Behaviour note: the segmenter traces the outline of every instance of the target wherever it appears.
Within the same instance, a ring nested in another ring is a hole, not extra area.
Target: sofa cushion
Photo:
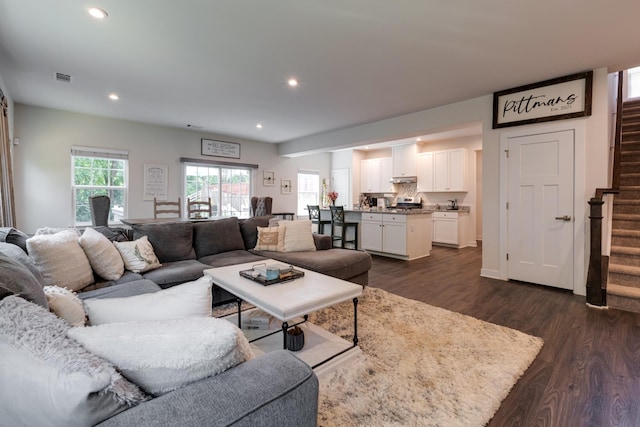
[[[268,259],[262,256],[257,252],[256,254],[243,250],[237,250],[222,253],[202,258],[199,261],[204,264],[208,265],[204,268],[220,267],[244,263],[253,262],[260,263]]]
[[[204,271],[208,266],[196,260],[183,260],[185,261],[180,261],[165,263],[158,269],[144,273],[143,277],[154,282],[164,288],[172,286],[197,279],[202,277]]]
[[[257,226],[264,227],[268,227],[270,219],[274,218],[271,214],[266,216],[260,216],[243,219],[239,220],[240,228],[245,249],[251,249],[255,248],[258,236],[257,231]]]
[[[131,240],[132,234],[132,230],[118,227],[95,226],[91,228],[105,236],[108,240],[112,242],[117,241],[127,241]]]
[[[30,237],[25,233],[12,227],[0,227],[0,242],[4,242],[12,244],[17,246],[21,248],[26,253],[27,251],[26,240]]]
[[[92,298],[115,298],[126,297],[156,292],[163,289],[155,283],[149,280],[140,278],[140,279],[122,284],[118,284],[97,289],[88,291],[84,291],[78,294],[78,297],[82,300]]]
[[[136,386],[123,378],[110,363],[87,351],[77,342],[65,336],[70,326],[42,307],[15,296],[10,296],[0,301],[0,376],[0,397],[0,409],[3,425],[31,425],[86,426],[94,425],[148,398]]]
[[[94,271],[102,278],[108,280],[116,280],[120,278],[124,272],[124,262],[118,250],[109,239],[99,232],[91,228],[86,228],[79,240],[79,242],[85,253]]]
[[[245,249],[237,217],[232,217],[211,221],[205,221],[196,223],[194,229],[194,247],[198,259],[207,256],[229,251]]]
[[[81,300],[71,291],[65,288],[54,286],[45,286],[43,290],[45,294],[50,310],[60,318],[66,321],[70,326],[84,326],[86,322],[86,314]]]
[[[73,328],[68,332],[69,336],[79,341],[85,348],[115,364],[125,376],[143,388],[146,392],[156,395],[160,395],[204,378],[218,374],[253,357],[252,351],[246,338],[241,330],[226,320],[209,317],[193,317],[168,321],[151,321],[120,323],[115,323],[83,328]]]
[[[42,288],[47,285],[45,280],[42,274],[32,258],[24,251],[19,247],[13,244],[5,243],[0,241],[0,253],[14,260],[19,262],[29,269],[29,270],[40,284]]]
[[[160,267],[161,265],[156,255],[153,247],[149,241],[147,236],[143,236],[136,240],[131,242],[113,242],[119,252],[124,262],[125,268],[136,273],[140,273],[152,270]]]
[[[25,299],[48,309],[48,304],[41,285],[27,267],[15,260],[4,255],[0,255],[0,286],[24,298]],[[22,250],[20,249],[16,247],[17,250]]]
[[[211,290],[212,280],[210,276],[204,276],[197,280],[156,292],[121,298],[83,299],[84,305],[91,325],[97,325],[109,323],[139,321],[175,319],[194,316],[204,317],[211,316],[212,298]]]
[[[73,290],[79,290],[94,282],[92,269],[88,259],[78,241],[78,234],[73,230],[64,230],[54,234],[37,235],[28,239],[26,243],[29,255],[33,258],[36,264],[41,271],[47,285],[66,287]]]
[[[194,224],[187,222],[176,222],[172,223],[161,223],[133,225],[134,239],[137,239],[143,236],[147,236],[155,251],[158,258],[161,263],[178,261],[192,259],[196,259],[196,253],[193,247],[193,242]]]

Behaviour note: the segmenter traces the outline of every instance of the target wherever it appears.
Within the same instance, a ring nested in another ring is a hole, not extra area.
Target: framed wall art
[[[167,200],[168,165],[152,164],[144,164],[144,191],[143,200],[152,200],[155,198],[162,201]]]
[[[270,171],[267,170],[263,171],[263,186],[274,186],[275,184],[275,175],[274,171]]]
[[[292,190],[292,184],[291,180],[286,179],[282,179],[281,182],[281,193],[284,194],[291,194]]]
[[[493,129],[498,128],[587,116],[591,116],[593,71],[589,71],[510,89],[494,93],[493,106]]]
[[[240,149],[241,147],[239,143],[226,142],[206,139],[202,138],[201,141],[201,154],[203,155],[221,157],[240,159]]]

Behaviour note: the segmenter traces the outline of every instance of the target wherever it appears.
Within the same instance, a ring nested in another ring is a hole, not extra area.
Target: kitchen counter
[[[344,209],[345,213],[390,213],[402,215],[416,215],[431,214],[436,210],[434,209],[425,208],[421,209],[409,209],[411,210],[403,209],[393,209],[389,208],[383,209],[379,209],[375,208],[364,208]],[[325,208],[320,210],[329,212],[329,208]]]

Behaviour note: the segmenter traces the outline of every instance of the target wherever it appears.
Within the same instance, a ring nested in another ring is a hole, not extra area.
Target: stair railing
[[[608,271],[608,257],[602,257],[602,218],[602,208],[604,203],[603,196],[609,194],[618,194],[620,185],[620,166],[623,90],[623,71],[619,71],[618,76],[616,119],[613,162],[610,188],[596,188],[595,195],[588,203],[590,207],[590,256],[586,287],[587,303],[596,306],[606,306],[606,291]]]

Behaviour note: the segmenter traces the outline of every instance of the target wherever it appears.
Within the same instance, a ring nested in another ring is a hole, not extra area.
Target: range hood
[[[417,183],[417,177],[415,176],[403,176],[401,177],[392,177],[390,181],[391,183],[396,184],[400,184]]]

